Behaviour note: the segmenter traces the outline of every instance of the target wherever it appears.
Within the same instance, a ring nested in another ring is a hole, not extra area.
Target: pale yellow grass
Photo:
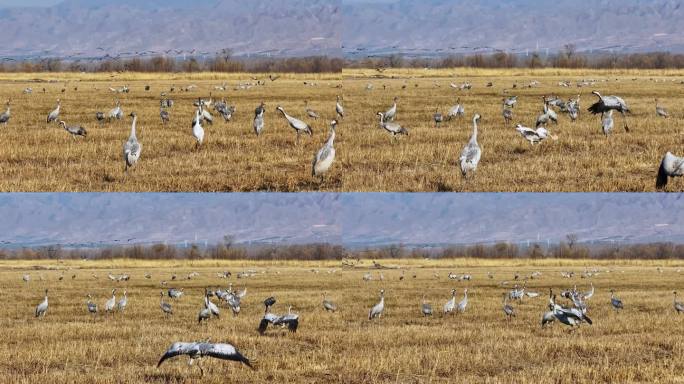
[[[0,290],[3,296],[0,319],[6,357],[0,364],[0,373],[6,382],[163,383],[173,382],[236,383],[273,382],[405,383],[468,382],[566,383],[627,382],[677,382],[683,369],[684,339],[681,334],[684,317],[674,314],[671,290],[682,289],[681,263],[645,261],[615,262],[569,261],[493,261],[461,259],[446,261],[405,260],[379,261],[390,269],[372,270],[368,261],[356,269],[342,269],[336,262],[303,262],[129,261],[67,262],[5,261],[0,264]],[[584,292],[591,280],[598,290],[589,303],[594,326],[585,326],[570,335],[559,323],[543,331],[538,324],[546,305],[548,288],[568,288],[576,284]],[[204,361],[205,378],[183,358],[155,367],[158,358],[173,341],[207,340],[233,343],[258,364],[255,372],[229,362]],[[229,282],[248,291],[239,317],[234,318],[224,307],[221,318],[204,325],[195,324],[204,287],[225,287]],[[282,314],[292,304],[302,319],[297,335],[274,329],[260,337],[255,329],[263,312],[261,301],[272,294],[278,298],[274,311]],[[501,309],[501,294],[511,287],[514,272],[528,276],[533,270],[542,272],[541,278],[528,281],[528,288],[541,292],[541,297],[514,304],[519,316],[507,324]],[[469,289],[470,303],[464,315],[423,319],[419,310],[423,294],[438,313],[452,288]],[[85,294],[91,293],[101,308],[112,288],[128,289],[129,306],[126,312],[92,317],[85,312]],[[172,286],[185,289],[185,296],[173,304],[176,315],[165,320],[157,304],[162,279]],[[366,317],[381,288],[386,289],[386,317],[369,323]],[[45,288],[50,288],[50,307],[45,319],[33,319],[33,311]],[[591,279],[561,279],[560,270],[584,271],[585,266],[603,271]],[[340,305],[338,314],[324,313],[320,304],[324,290]],[[614,288],[626,305],[619,315],[610,309],[608,289]],[[471,282],[455,282],[445,278],[449,271],[473,274]],[[107,280],[106,273],[130,273],[131,281],[118,283]],[[256,277],[236,280],[235,272],[256,269]],[[216,271],[231,270],[234,276],[228,281],[216,277]],[[371,272],[374,280],[367,282],[361,280],[365,272]],[[192,280],[184,279],[191,270],[201,274]],[[26,285],[20,277],[27,272],[33,279]],[[406,279],[399,281],[400,270],[406,270]],[[171,281],[171,273],[179,275],[177,281]],[[142,277],[148,271],[152,279]]]
[[[12,118],[8,127],[1,127],[0,136],[5,144],[0,152],[0,191],[379,191],[527,191],[550,192],[591,191],[654,191],[657,168],[666,150],[683,156],[682,139],[684,100],[681,96],[683,71],[620,71],[616,74],[603,71],[549,70],[387,70],[377,79],[377,70],[347,70],[341,75],[285,75],[274,83],[260,75],[267,85],[237,92],[233,88],[239,82],[252,81],[249,74],[218,75],[214,74],[5,74],[0,91],[0,101],[13,98]],[[555,94],[565,99],[582,94],[580,121],[573,123],[562,113],[559,124],[547,127],[560,139],[532,147],[510,126],[504,127],[500,103],[505,90],[520,97],[513,120],[532,127],[542,107],[541,96]],[[214,99],[224,98],[238,107],[231,123],[222,123],[217,115],[213,126],[206,126],[205,146],[196,152],[190,126],[193,114],[192,102],[199,97],[208,97],[212,91]],[[121,99],[125,114],[135,111],[139,117],[138,137],[144,147],[140,162],[126,178],[123,172],[122,146],[129,133],[131,119],[98,126],[94,112],[112,109],[116,99]],[[631,133],[623,132],[621,116],[617,115],[615,132],[609,139],[603,136],[599,117],[589,115],[585,109],[596,100],[590,90],[623,96],[634,112],[629,118]],[[346,113],[338,128],[336,143],[337,158],[323,182],[311,177],[311,160],[327,138],[329,121],[335,117],[335,96],[342,95]],[[482,115],[479,142],[484,151],[475,179],[463,180],[457,166],[458,155],[471,134],[471,118],[476,112]],[[56,125],[47,126],[44,119],[59,97],[63,102],[62,119],[69,124],[83,124],[89,131],[87,140],[74,140]],[[378,126],[377,112],[388,110],[394,97],[400,97],[396,122],[409,128],[410,135],[395,140]],[[314,137],[302,137],[299,147],[294,145],[295,133],[274,109],[281,104],[289,114],[307,121],[314,128]],[[452,121],[435,128],[431,117],[437,108],[445,114],[459,96],[466,107],[466,118]],[[161,126],[158,104],[159,94],[174,85],[177,91],[168,95],[177,102],[171,110],[172,124]],[[253,109],[263,100],[267,105],[265,133],[257,139],[252,130]],[[576,81],[582,79],[598,80],[594,86],[582,88],[562,88],[556,84],[561,80]],[[655,119],[655,96],[671,111],[672,119]],[[304,119],[304,100],[324,118],[317,120]],[[474,85],[472,91],[455,91],[448,84],[469,81]],[[130,94],[112,94],[107,88],[129,85]],[[668,188],[672,191],[684,191],[684,182],[676,179]],[[213,87],[226,81],[230,84],[227,92],[213,91]],[[194,83],[198,90],[180,93],[177,89]],[[26,82],[33,78],[59,80],[51,83]],[[20,93],[28,85],[34,89],[32,96]],[[524,87],[535,79],[542,85],[535,88]],[[372,91],[365,90],[368,83],[375,85]],[[151,85],[151,92],[144,92],[144,85]]]

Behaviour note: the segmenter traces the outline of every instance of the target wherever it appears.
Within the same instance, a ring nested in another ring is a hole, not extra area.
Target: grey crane
[[[255,109],[255,114],[253,124],[254,131],[257,136],[259,136],[263,130],[264,128],[264,123],[265,105],[263,101],[262,101],[259,106]]]
[[[381,112],[376,113],[380,116],[380,125],[383,129],[392,134],[393,137],[403,134],[408,136],[409,133],[407,129],[396,123],[388,122],[383,113]]]
[[[370,320],[381,317],[383,313],[385,308],[384,299],[384,293],[385,293],[384,289],[380,289],[380,298],[379,302],[372,307],[369,312],[368,319]]]
[[[469,141],[461,152],[459,159],[461,172],[464,177],[469,173],[475,172],[479,163],[481,157],[482,151],[477,141],[478,129],[478,122],[481,118],[479,114],[476,114],[473,119],[473,132]]]
[[[209,294],[207,289],[205,287],[205,292],[204,299],[205,307],[210,310],[211,315],[212,315],[216,317],[220,317],[220,312],[218,306],[212,302],[209,298]]]
[[[466,288],[465,287],[463,295],[464,293],[464,295],[462,300],[458,303],[457,307],[457,311],[461,313],[465,312],[468,302],[468,289]]]
[[[117,306],[117,310],[121,312],[123,312],[127,306],[128,301],[127,296],[127,291],[124,289],[122,298],[118,301]]]
[[[114,310],[116,303],[116,298],[115,293],[116,289],[112,289],[112,294],[111,298],[106,301],[104,307],[105,312],[108,313]]]
[[[438,107],[437,109],[436,107],[435,112],[433,115],[433,119],[435,123],[435,128],[439,127],[439,124],[443,122],[444,120],[442,113],[441,112],[440,113]]]
[[[168,303],[164,302],[163,297],[164,299],[164,293],[162,290],[160,293],[160,307],[162,311],[166,316],[171,315],[173,315],[173,311],[171,305]]]
[[[659,99],[656,98],[655,100],[656,106],[655,108],[656,112],[656,116],[666,118],[670,117],[666,109],[659,103]]]
[[[129,168],[135,165],[139,159],[142,149],[142,144],[138,142],[136,135],[137,114],[133,111],[130,115],[132,119],[131,131],[128,140],[124,143],[123,152],[124,159],[125,163],[125,172],[127,172]]]
[[[602,131],[606,137],[610,135],[614,127],[613,110],[609,110],[602,120]]]
[[[288,327],[288,330],[293,333],[296,333],[298,326],[299,320],[299,316],[291,312],[292,306],[288,306],[288,314],[281,316],[276,315],[269,312],[269,308],[267,308],[266,312],[260,323],[258,328],[258,332],[262,335],[264,334],[269,324],[276,326]]]
[[[44,317],[48,309],[48,289],[45,289],[45,293],[44,300],[39,304],[37,306],[35,310],[35,318]]]
[[[89,293],[87,296],[87,300],[86,304],[88,312],[94,315],[97,314],[98,309],[97,304],[96,304],[92,302],[92,297]]]
[[[314,110],[309,107],[309,103],[308,100],[305,100],[305,111],[306,113],[310,118],[317,119],[320,117]]]
[[[516,316],[514,308],[509,304],[507,303],[508,295],[508,294],[504,292],[503,295],[503,310],[509,322],[511,318]]]
[[[57,121],[60,113],[61,107],[61,101],[62,100],[58,99],[56,108],[48,114],[46,121],[49,123]]]
[[[170,121],[170,113],[166,110],[165,110],[163,106],[160,106],[160,117],[162,124],[163,125],[164,125]]]
[[[426,301],[425,296],[424,294],[423,296],[421,306],[421,313],[422,313],[424,317],[431,316],[433,315],[433,310],[431,305]]]
[[[201,117],[200,119],[202,107],[200,105],[196,111],[195,117],[193,123],[192,134],[195,139],[196,143],[196,148],[198,148],[202,145],[204,137],[204,130],[201,124]]]
[[[222,360],[234,361],[242,363],[254,370],[254,368],[249,359],[240,353],[234,345],[222,343],[196,342],[174,342],[167,350],[158,362],[157,367],[160,367],[163,362],[167,359],[182,355],[186,355],[190,358],[189,365],[192,365],[194,361],[206,357],[216,358]],[[200,369],[202,376],[204,371],[200,365],[198,360],[197,365]]]
[[[679,177],[684,176],[684,157],[678,157],[669,152],[667,152],[663,158],[660,165],[656,180],[656,188],[660,190],[664,189],[666,187],[670,177]]]
[[[398,98],[394,97],[393,101],[393,105],[382,115],[383,122],[391,122],[395,119],[397,111],[397,104]]]
[[[617,313],[618,311],[624,309],[624,305],[622,301],[622,300],[615,296],[614,291],[613,289],[610,290],[611,294],[611,304],[614,309],[615,309]]]
[[[624,121],[624,128],[626,132],[629,132],[629,128],[627,123],[626,114],[630,109],[622,98],[615,96],[603,96],[597,91],[593,91],[592,94],[596,95],[599,99],[597,102],[588,108],[588,111],[594,114],[599,114],[599,113],[603,116],[607,111],[611,110],[615,110],[621,113],[623,117]]]
[[[169,297],[173,299],[179,299],[183,294],[183,289],[170,288],[167,292]]]
[[[447,301],[443,307],[443,313],[445,314],[449,313],[453,313],[456,307],[456,289],[452,289],[451,294],[452,294],[451,298]]]
[[[121,120],[123,117],[123,111],[120,104],[120,101],[117,100],[114,108],[110,110],[107,114],[107,118],[110,122],[112,119]]]
[[[11,99],[6,102],[6,111],[1,114],[0,115],[0,124],[4,124],[6,127],[10,119],[11,115],[10,109]]]
[[[504,106],[507,107],[514,108],[517,103],[517,96],[512,96],[503,99]]]
[[[300,135],[302,132],[307,134],[312,137],[313,131],[311,127],[307,124],[302,121],[291,116],[287,114],[281,106],[277,106],[276,110],[281,112],[283,116],[288,122],[291,128],[295,130],[297,134],[295,144],[298,144]]]
[[[211,317],[211,310],[205,306],[203,306],[198,315],[198,324],[199,324],[203,321],[208,321]]]
[[[455,105],[450,108],[447,114],[447,120],[451,120],[451,119],[459,117],[463,117],[465,113],[464,107],[460,102],[460,98],[457,98],[456,103]]]
[[[337,305],[332,301],[327,298],[327,292],[324,292],[323,297],[322,305],[325,310],[329,312],[336,312],[337,310]]]
[[[505,103],[502,109],[502,115],[504,119],[505,125],[508,126],[511,122],[513,119],[513,110],[505,106]]]
[[[516,131],[518,131],[521,135],[524,138],[532,145],[541,143],[544,140],[550,137],[554,140],[557,140],[557,137],[550,134],[550,133],[547,129],[543,127],[539,127],[535,129],[528,128],[518,124],[516,127]]]
[[[341,96],[338,95],[337,97],[336,106],[336,113],[339,118],[343,120],[344,118],[344,108],[341,103]]]
[[[677,292],[675,291],[673,291],[673,306],[675,310],[678,314],[684,313],[684,303],[680,302],[677,301]]]
[[[67,125],[64,121],[60,121],[59,123],[61,127],[67,131],[75,140],[77,136],[86,137],[87,133],[86,129],[79,125],[80,126],[67,126]]]
[[[557,304],[555,295],[554,294],[553,299],[553,309],[554,317],[561,323],[568,326],[573,327],[579,326],[582,322],[586,322],[591,325],[592,321],[587,315],[578,309],[574,308],[565,308]]]
[[[337,120],[332,120],[331,123],[330,134],[324,146],[318,151],[313,160],[312,167],[312,177],[319,176],[323,177],[324,174],[328,172],[335,158],[335,153],[334,142],[336,134],[335,132],[337,124]]]

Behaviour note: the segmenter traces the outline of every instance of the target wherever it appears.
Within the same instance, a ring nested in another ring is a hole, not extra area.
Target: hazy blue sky
[[[516,194],[334,194],[312,193],[282,194],[121,194],[115,193],[53,194],[0,194],[0,241],[27,244],[120,242],[181,242],[185,240],[212,243],[219,241],[228,233],[241,242],[288,242],[292,243],[323,242],[355,244],[383,244],[394,243],[417,244],[470,243],[503,241],[559,241],[569,233],[578,233],[580,240],[617,241],[684,241],[684,194]]]
[[[19,6],[47,6],[57,4],[63,0],[0,0],[0,7]]]

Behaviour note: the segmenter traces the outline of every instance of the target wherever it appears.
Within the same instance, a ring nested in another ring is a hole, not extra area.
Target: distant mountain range
[[[604,242],[615,241],[631,243],[669,241],[684,243],[684,195],[668,194],[333,194],[308,193],[288,194],[141,194],[95,193],[91,194],[0,194],[0,247],[14,247],[59,244],[72,247],[161,243],[179,244],[185,242],[214,244],[222,241],[225,235],[231,235],[236,243],[271,244],[333,243],[357,247],[403,244],[410,246],[435,246],[500,242],[559,242],[572,232],[583,242]]]
[[[342,9],[344,28],[342,37],[345,54],[352,56],[363,56],[396,52],[418,55],[504,51],[524,53],[528,51],[556,52],[568,44],[575,44],[579,51],[605,52],[684,51],[684,3],[678,0],[429,0],[344,0]]]
[[[341,15],[338,1],[321,0],[117,0],[66,0],[60,4],[49,7],[16,7],[0,8],[3,32],[0,56],[56,56],[94,57],[122,55],[128,57],[144,52],[150,55],[160,55],[167,51],[171,56],[213,54],[229,47],[236,55],[294,56],[328,54],[339,55],[341,44]]]

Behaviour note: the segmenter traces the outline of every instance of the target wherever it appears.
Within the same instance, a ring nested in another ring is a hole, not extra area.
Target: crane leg
[[[621,111],[622,116],[624,120],[624,128],[626,132],[629,132],[629,128],[628,126],[626,114],[625,115],[624,111]]]

